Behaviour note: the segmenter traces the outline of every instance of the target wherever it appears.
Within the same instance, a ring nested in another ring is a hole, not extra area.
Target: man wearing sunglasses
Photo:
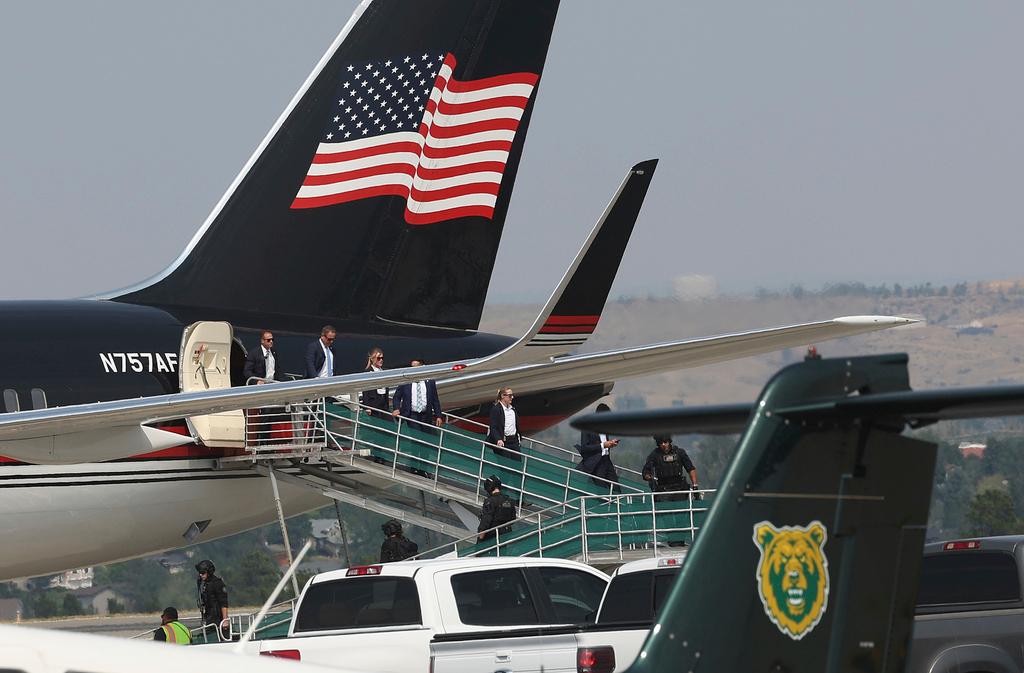
[[[521,461],[520,436],[516,411],[512,405],[514,395],[511,388],[506,387],[498,390],[497,400],[490,412],[488,441],[497,446],[494,452],[499,455]]]
[[[270,330],[263,330],[261,334],[260,346],[250,350],[247,354],[243,372],[246,385],[261,384],[274,381],[283,381],[276,351],[274,347],[274,335]],[[288,420],[281,408],[267,408],[247,409],[247,440],[262,444],[273,443],[272,430],[275,424],[284,423]]]
[[[320,337],[309,345],[306,354],[305,378],[320,378],[336,375],[338,366],[333,347],[337,335],[336,328],[331,325],[325,325],[321,331]]]
[[[247,354],[243,374],[247,385],[265,383],[269,381],[284,381],[280,373],[279,361],[274,346],[274,336],[272,332],[266,330],[261,333],[260,347],[249,350]]]

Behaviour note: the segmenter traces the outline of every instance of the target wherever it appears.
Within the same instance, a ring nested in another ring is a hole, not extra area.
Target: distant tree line
[[[990,289],[981,281],[974,283],[973,292],[969,283],[961,282],[951,286],[947,285],[935,286],[930,282],[906,286],[895,282],[891,287],[887,284],[869,285],[862,282],[839,282],[826,284],[819,290],[806,289],[802,284],[795,284],[785,291],[775,291],[764,288],[758,288],[755,293],[756,298],[762,299],[780,298],[786,296],[798,299],[814,297],[868,297],[877,299],[931,297],[963,297],[969,294],[1006,294],[1017,295],[1024,294],[1024,287],[1019,281],[1006,288]]]

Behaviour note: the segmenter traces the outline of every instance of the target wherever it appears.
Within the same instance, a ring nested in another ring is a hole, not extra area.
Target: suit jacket
[[[326,356],[325,356],[320,338],[316,338],[307,348],[305,359],[305,374],[306,378],[317,378],[321,369],[323,368]],[[338,358],[332,344],[330,349],[333,355],[333,369],[332,374],[338,374]]]
[[[266,359],[263,353],[263,348],[261,344],[248,352],[243,370],[243,377],[247,382],[251,377],[266,378]],[[271,348],[270,351],[273,355],[275,360],[275,367],[274,380],[279,381],[283,381],[284,379],[281,374],[281,361],[275,349]]]
[[[504,433],[505,417],[502,403],[496,402],[492,407],[490,413],[489,423],[488,442],[495,443],[499,440],[504,440]],[[518,414],[516,414],[516,432],[517,438],[520,434],[518,424]]]
[[[361,403],[372,408],[387,412],[389,409],[389,403],[388,390],[385,386],[383,394],[378,392],[377,388],[364,391],[361,394]],[[372,367],[365,370],[367,372],[373,372]]]
[[[581,471],[586,472],[596,477],[610,481],[617,482],[618,476],[611,459],[610,455],[602,455],[602,448],[599,434],[586,431],[582,431],[580,443],[577,447],[583,460],[575,467]],[[594,482],[600,485],[602,482]]]
[[[412,411],[412,383],[403,383],[396,388],[392,399],[392,408],[399,411],[402,416],[409,417]],[[429,379],[425,380],[426,396],[424,412],[429,414],[434,419],[442,417],[442,411],[435,381]]]

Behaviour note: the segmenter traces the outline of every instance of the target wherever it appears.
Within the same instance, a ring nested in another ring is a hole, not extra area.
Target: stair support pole
[[[272,465],[268,465],[267,468],[272,487],[280,527],[289,565],[289,568],[293,563],[293,557],[288,535],[276,477]],[[294,573],[291,574],[291,581],[295,599],[299,598],[299,590],[298,581]]]

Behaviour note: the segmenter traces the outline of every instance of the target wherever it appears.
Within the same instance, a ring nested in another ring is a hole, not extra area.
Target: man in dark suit
[[[396,417],[401,416],[424,424],[441,426],[443,422],[443,415],[435,381],[429,379],[415,382],[401,384],[395,390],[392,400],[392,415]],[[423,365],[422,359],[413,359],[410,363],[410,367],[418,367]],[[416,428],[428,432],[432,430],[421,425]]]
[[[615,486],[611,487],[611,491],[618,492],[618,476],[610,456],[610,450],[618,445],[619,440],[610,438],[605,434],[582,431],[580,443],[576,448],[580,452],[582,459],[575,469],[594,475],[593,483],[601,488],[609,488],[608,482],[614,482]],[[607,412],[611,409],[604,403],[597,405],[596,412]]]
[[[261,332],[260,346],[247,352],[243,373],[247,385],[262,384],[272,381],[283,381],[279,367],[279,362],[274,345],[274,337],[272,332],[265,330]],[[288,421],[281,408],[266,408],[247,409],[247,426],[246,439],[259,444],[272,443],[272,430],[274,424]]]
[[[261,334],[261,342],[259,347],[251,350],[247,353],[246,360],[243,370],[243,374],[247,385],[264,383],[268,381],[283,381],[279,368],[279,362],[274,345],[274,337],[272,332],[264,330]]]
[[[320,337],[311,343],[307,349],[305,359],[305,378],[316,378],[332,376],[337,373],[337,360],[334,353],[333,346],[336,336],[336,328],[331,325],[327,325],[322,328]]]
[[[521,461],[520,438],[517,414],[512,406],[513,394],[511,388],[506,387],[499,389],[496,402],[490,411],[488,441],[497,446],[496,454]]]

